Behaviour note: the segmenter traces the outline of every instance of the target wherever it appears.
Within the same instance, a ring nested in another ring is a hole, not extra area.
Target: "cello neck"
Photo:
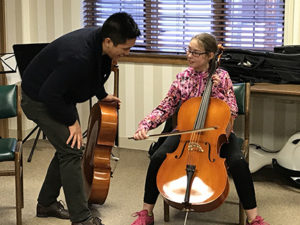
[[[210,66],[208,80],[204,91],[202,96],[202,100],[199,108],[196,120],[194,125],[194,129],[199,129],[204,128],[207,112],[211,94],[212,88],[212,76],[215,72],[216,68],[216,60],[215,62],[216,57],[216,55],[212,60],[210,64],[211,64]]]
[[[113,61],[112,64],[111,71],[115,72],[114,73],[114,96],[119,97],[119,69],[118,65],[116,61]]]
[[[218,45],[218,50],[219,50],[214,56],[210,63],[208,79],[205,89],[203,93],[202,99],[197,116],[194,126],[194,129],[200,129],[204,128],[204,126],[208,109],[209,101],[210,103],[210,98],[212,90],[212,83],[213,85],[212,76],[216,70],[219,65],[220,59],[223,52],[223,48],[222,45]]]

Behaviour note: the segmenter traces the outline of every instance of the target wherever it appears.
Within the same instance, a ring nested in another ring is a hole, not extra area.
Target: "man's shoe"
[[[247,218],[246,223],[246,225],[270,225],[269,223],[265,222],[263,218],[259,216],[256,216],[256,218],[250,222],[249,222]]]
[[[72,225],[104,225],[99,217],[92,217],[87,220],[82,222],[76,223],[72,222]]]
[[[142,210],[142,211],[134,213],[133,217],[134,216],[138,216],[138,218],[130,225],[154,225],[154,215],[150,216],[148,215],[148,211],[146,210]]]
[[[64,206],[60,200],[59,202],[55,202],[49,206],[47,207],[40,205],[42,204],[37,204],[37,217],[54,217],[62,219],[68,219],[70,218],[68,210],[65,209]]]

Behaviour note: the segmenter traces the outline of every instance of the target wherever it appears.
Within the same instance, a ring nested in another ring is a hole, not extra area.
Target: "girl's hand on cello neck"
[[[216,74],[214,74],[213,76],[212,74],[213,86],[215,86],[215,87],[219,85],[221,81],[219,76]]]
[[[147,139],[148,138],[147,133],[148,132],[144,129],[140,130],[137,130],[134,135],[135,136],[133,136],[135,140],[140,140]]]

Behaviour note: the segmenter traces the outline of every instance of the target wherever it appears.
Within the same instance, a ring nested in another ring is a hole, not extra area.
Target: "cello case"
[[[300,188],[300,131],[291,136],[281,150],[274,152],[276,151],[265,150],[261,146],[254,147],[251,144],[250,149],[249,162],[251,174],[257,171],[263,167],[268,165],[272,165],[275,170],[279,173],[288,178],[296,187]]]

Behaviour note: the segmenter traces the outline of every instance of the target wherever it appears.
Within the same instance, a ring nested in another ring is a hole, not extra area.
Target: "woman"
[[[205,88],[208,78],[208,71],[210,63],[217,51],[217,43],[215,37],[207,33],[203,33],[193,37],[190,42],[186,50],[189,67],[177,75],[176,79],[172,84],[166,96],[154,110],[140,122],[137,130],[134,135],[135,140],[146,139],[148,131],[156,127],[162,123],[175,112],[179,104],[193,97],[201,96]],[[236,186],[237,192],[247,216],[246,225],[269,225],[258,215],[254,187],[248,165],[241,151],[239,142],[232,129],[234,120],[237,116],[238,111],[231,80],[227,71],[218,68],[213,76],[213,84],[211,96],[218,98],[224,101],[229,105],[231,113],[231,120],[226,130],[226,134],[228,138],[228,143],[223,145],[221,149],[220,155],[226,159],[226,163]],[[169,136],[153,154],[149,165],[146,178],[143,209],[135,214],[138,218],[131,225],[153,225],[154,221],[153,210],[159,194],[156,183],[156,176],[161,165],[166,157],[166,153],[170,153],[176,150],[180,140],[180,136]]]

